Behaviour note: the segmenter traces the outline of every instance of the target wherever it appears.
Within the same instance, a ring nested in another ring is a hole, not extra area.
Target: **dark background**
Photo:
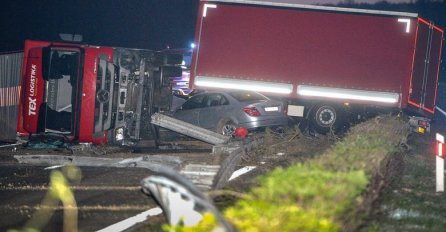
[[[195,23],[199,0],[73,0],[2,0],[0,11],[0,27],[2,31],[0,41],[0,51],[21,50],[25,39],[46,40],[58,40],[58,33],[75,33],[83,35],[84,42],[89,44],[139,48],[162,49],[168,46],[172,48],[188,47],[194,38]]]
[[[0,28],[2,32],[0,38],[0,52],[22,50],[24,39],[45,40],[59,40],[58,33],[74,33],[83,35],[83,43],[107,46],[114,46],[151,49],[158,50],[166,48],[188,48],[193,41],[199,0],[67,0],[2,0],[0,10]],[[384,1],[373,4],[359,4],[352,0],[346,0],[334,6],[396,11],[413,12],[443,28],[446,28],[446,0],[416,0],[411,3],[396,4],[388,3]],[[446,79],[446,62],[442,62],[442,80]],[[446,46],[443,46],[443,54],[446,54]]]
[[[83,35],[84,43],[99,45],[157,49],[162,49],[168,46],[172,48],[181,48],[188,47],[193,41],[198,4],[199,0],[73,0],[2,0],[0,11],[0,27],[2,31],[0,41],[0,51],[21,50],[25,39],[48,40],[58,40],[58,33],[75,33]],[[411,12],[417,12],[423,17],[434,22],[442,28],[446,28],[446,1],[439,1],[419,0],[409,4],[392,4],[385,2],[381,2],[374,4],[355,4],[355,0],[347,0],[337,6]]]

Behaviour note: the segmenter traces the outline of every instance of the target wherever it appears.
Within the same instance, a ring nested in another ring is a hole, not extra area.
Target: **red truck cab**
[[[114,67],[104,67],[99,63],[111,61],[113,52],[111,48],[92,47],[80,45],[27,40],[25,44],[23,66],[21,107],[19,109],[18,132],[23,135],[43,133],[51,133],[62,135],[71,141],[102,143],[106,142],[107,131],[106,127],[92,129],[99,119],[92,113],[98,111],[95,107],[97,92],[103,90],[103,85],[97,85],[98,75],[105,71],[110,73],[114,72]],[[109,82],[113,81],[111,75]]]
[[[21,93],[17,126],[17,131],[20,136],[45,135],[55,136],[71,142],[91,142],[95,144],[116,143],[126,145],[134,145],[142,138],[144,133],[150,138],[150,119],[146,122],[143,118],[149,118],[154,111],[168,108],[169,104],[168,99],[160,96],[169,96],[170,91],[168,75],[179,75],[181,68],[174,65],[181,64],[181,59],[177,57],[169,58],[161,53],[147,50],[95,46],[57,42],[33,41],[27,40],[25,44],[22,67]]]

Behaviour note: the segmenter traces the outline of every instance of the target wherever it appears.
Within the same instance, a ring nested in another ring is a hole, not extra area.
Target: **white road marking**
[[[97,231],[98,232],[118,232],[123,231],[133,226],[138,223],[145,221],[148,217],[155,216],[160,214],[163,212],[161,208],[157,207],[156,207],[141,213],[137,215],[119,222],[102,229]]]
[[[124,164],[136,162],[143,161],[143,157],[139,157],[137,158],[133,158],[125,159],[117,163],[121,164]]]
[[[50,170],[59,168],[64,166],[66,165],[54,165],[56,166],[52,166],[44,168],[44,170]]]
[[[209,172],[201,171],[203,172],[197,171],[181,171],[182,174],[188,175],[192,175],[207,176],[215,176],[216,174],[216,172]]]
[[[251,171],[257,167],[255,166],[246,166],[242,168],[235,171],[234,172],[231,176],[228,181],[230,181],[238,177]]]

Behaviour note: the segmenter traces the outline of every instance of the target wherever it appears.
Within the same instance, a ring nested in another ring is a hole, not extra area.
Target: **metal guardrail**
[[[446,117],[446,113],[445,110],[441,109],[440,107],[436,106],[436,108],[438,111],[439,112],[444,116]]]
[[[436,108],[437,112],[439,112],[444,120],[446,120],[446,97],[445,99],[446,93],[446,83],[439,83],[438,89],[437,92],[437,103]]]
[[[217,144],[221,144],[225,143],[229,141],[230,137],[219,134],[191,124],[159,113],[154,113],[151,118],[152,119],[151,123],[173,131],[183,134],[202,141],[215,145]]]

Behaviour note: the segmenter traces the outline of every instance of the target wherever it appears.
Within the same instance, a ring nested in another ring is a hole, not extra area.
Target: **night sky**
[[[162,49],[168,46],[175,48],[186,47],[193,41],[194,37],[195,24],[198,7],[198,0],[124,0],[120,1],[100,0],[85,1],[81,0],[3,0],[0,14],[2,34],[0,40],[0,51],[20,50],[23,46],[23,41],[28,38],[40,40],[53,40],[58,39],[58,33],[74,33],[83,34],[84,42],[89,44],[156,49]]]
[[[2,31],[0,39],[0,51],[21,50],[25,39],[48,40],[58,40],[58,33],[77,33],[83,35],[84,43],[98,45],[156,49],[188,47],[193,41],[198,4],[198,0],[93,0],[89,1],[85,0],[3,0],[0,10],[0,27]],[[381,4],[381,10],[392,10],[417,12],[417,4]],[[337,4],[340,0],[286,0],[286,1],[307,4],[312,3]],[[434,18],[443,28],[446,20],[438,19],[435,15],[431,17],[425,14],[439,8],[436,6],[431,9],[427,8],[418,9],[424,13],[423,17]],[[376,3],[378,0],[361,0],[347,1],[343,3]],[[415,2],[406,0],[387,0],[388,3]],[[371,7],[374,5],[357,5],[361,7]],[[444,11],[436,14],[445,16]],[[418,0],[417,2],[429,2],[426,0]]]

